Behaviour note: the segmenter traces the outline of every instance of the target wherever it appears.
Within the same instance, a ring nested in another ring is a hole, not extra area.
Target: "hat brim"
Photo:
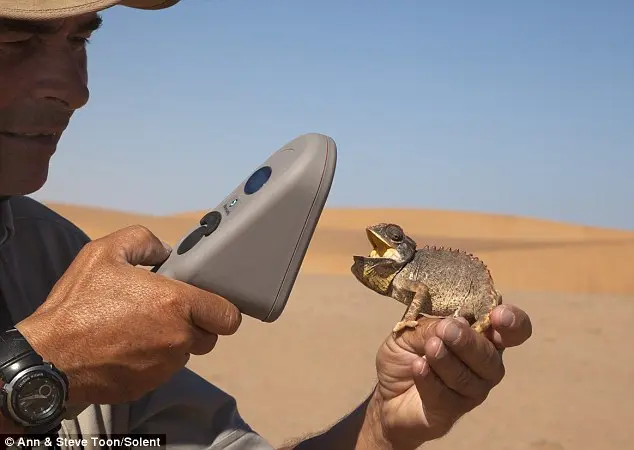
[[[137,9],[152,10],[160,10],[173,6],[181,0],[34,0],[0,0],[0,18],[23,20],[45,20],[60,19],[104,10],[113,6],[119,5]]]

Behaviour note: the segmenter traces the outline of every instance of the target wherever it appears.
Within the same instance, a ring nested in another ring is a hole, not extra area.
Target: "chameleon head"
[[[403,229],[399,225],[388,223],[379,223],[366,228],[366,235],[372,246],[372,250],[368,256],[355,256],[351,271],[358,280],[367,287],[381,294],[386,294],[393,279],[403,267],[413,259],[416,251],[416,242],[404,233]]]

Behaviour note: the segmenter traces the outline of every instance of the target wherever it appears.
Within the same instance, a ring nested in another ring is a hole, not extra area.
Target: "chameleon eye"
[[[390,239],[395,242],[400,242],[402,241],[404,237],[403,232],[399,227],[395,226],[390,226],[387,230],[387,234]]]

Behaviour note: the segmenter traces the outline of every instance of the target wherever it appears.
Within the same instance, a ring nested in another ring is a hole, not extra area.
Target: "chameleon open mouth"
[[[369,255],[370,258],[394,258],[398,257],[398,251],[394,248],[388,243],[379,235],[372,230],[368,229],[366,232],[368,238],[373,248]]]

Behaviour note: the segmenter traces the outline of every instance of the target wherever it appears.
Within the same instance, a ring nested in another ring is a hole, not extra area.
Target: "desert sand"
[[[403,307],[362,287],[348,274],[352,254],[367,254],[369,247],[362,228],[378,221],[398,222],[422,245],[427,244],[465,249],[478,255],[489,267],[507,303],[515,303],[530,313],[533,323],[533,336],[524,346],[505,352],[507,375],[482,406],[463,418],[449,435],[424,447],[442,450],[461,448],[500,450],[626,449],[634,446],[634,431],[629,422],[634,419],[634,397],[629,391],[634,378],[634,352],[630,351],[626,330],[634,315],[634,232],[596,228],[527,218],[475,213],[421,210],[325,209],[284,315],[270,325],[246,317],[238,334],[221,340],[212,354],[191,359],[190,368],[236,397],[243,417],[274,445],[323,429],[355,407],[370,391],[375,381],[374,357],[376,350],[403,312]],[[168,217],[154,217],[73,205],[47,204],[82,228],[93,239],[127,225],[141,223],[170,244],[176,244],[204,212],[186,213]]]

